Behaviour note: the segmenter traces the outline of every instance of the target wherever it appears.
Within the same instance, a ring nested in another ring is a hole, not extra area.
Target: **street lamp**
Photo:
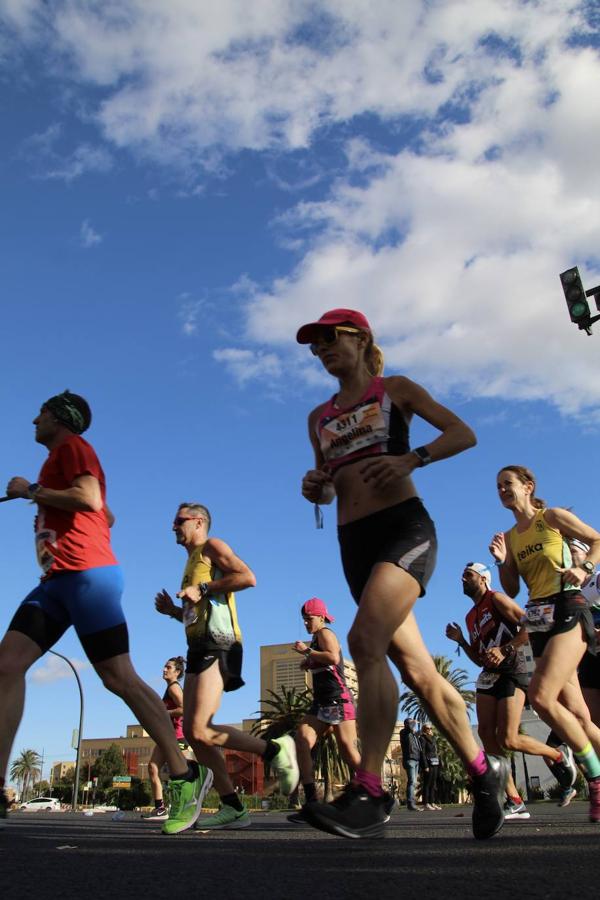
[[[76,752],[76,764],[72,803],[72,810],[75,811],[77,804],[79,786],[80,768],[80,755],[82,735],[84,708],[83,692],[81,682],[77,672],[71,661],[65,656],[53,650],[48,651],[65,661],[71,668],[76,679],[79,691],[80,699],[80,710],[78,736]]]

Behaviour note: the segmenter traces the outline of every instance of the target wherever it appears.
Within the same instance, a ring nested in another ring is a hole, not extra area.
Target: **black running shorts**
[[[412,498],[401,503],[338,527],[338,535],[344,572],[353,597],[358,603],[374,566],[380,562],[390,562],[408,572],[420,585],[420,596],[424,596],[426,586],[434,570],[437,551],[437,541],[435,527],[420,498]]]
[[[198,675],[205,671],[216,662],[218,662],[220,672],[223,679],[225,693],[240,689],[245,683],[241,676],[243,652],[242,644],[237,642],[227,649],[212,649],[205,644],[195,643],[189,646],[186,663],[186,674]]]

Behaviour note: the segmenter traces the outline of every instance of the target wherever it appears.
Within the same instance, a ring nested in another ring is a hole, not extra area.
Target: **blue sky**
[[[526,464],[538,474],[540,495],[597,525],[596,465],[600,403],[597,332],[589,339],[570,324],[558,280],[559,271],[578,263],[587,287],[600,283],[600,209],[598,175],[600,65],[593,5],[562,2],[326,2],[221,0],[218,13],[195,0],[103,2],[0,0],[0,254],[4,315],[1,394],[5,422],[1,471],[34,479],[45,456],[30,425],[43,399],[68,387],[89,397],[95,416],[89,435],[107,472],[109,501],[118,519],[112,538],[127,579],[124,599],[134,660],[142,675],[160,691],[164,658],[185,651],[179,626],[152,611],[157,589],[176,589],[185,560],[169,529],[179,500],[199,500],[212,508],[215,535],[227,540],[257,573],[258,587],[238,597],[245,642],[245,688],[224,700],[222,720],[237,721],[258,708],[258,645],[300,638],[299,605],[313,594],[327,600],[343,638],[352,620],[352,604],[339,566],[333,509],[320,533],[299,490],[301,475],[313,464],[305,430],[308,411],[336,389],[308,352],[294,343],[296,327],[336,305],[365,311],[386,354],[387,372],[412,376],[467,420],[478,433],[478,448],[417,474],[418,486],[437,523],[440,545],[438,569],[416,611],[432,653],[453,653],[443,628],[468,610],[458,579],[467,559],[487,560],[490,534],[511,524],[495,497],[495,472],[508,461]],[[27,709],[13,751],[33,746],[49,761],[71,758],[70,737],[79,712],[73,679],[45,660],[28,677]],[[31,506],[17,502],[0,507],[0,542],[4,593],[0,629],[38,578],[33,552]],[[132,718],[121,702],[103,691],[72,633],[56,648],[80,664],[87,705],[84,733],[90,737],[121,735]],[[417,423],[412,443],[423,444],[432,432]]]

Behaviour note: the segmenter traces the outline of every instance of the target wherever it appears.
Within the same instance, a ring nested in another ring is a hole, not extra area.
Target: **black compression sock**
[[[304,793],[306,802],[312,802],[317,800],[316,786],[314,782],[304,783],[303,784]]]
[[[242,812],[244,808],[236,792],[226,795],[221,795],[220,798],[222,804],[232,807],[237,811]]]

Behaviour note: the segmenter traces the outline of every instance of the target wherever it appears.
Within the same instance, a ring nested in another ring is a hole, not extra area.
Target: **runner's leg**
[[[122,654],[93,664],[105,687],[124,701],[163,753],[172,778],[181,778],[187,776],[189,769],[188,763],[177,742],[170,718],[163,703],[157,694],[139,677],[132,664],[129,654]]]
[[[32,640],[24,634],[16,631],[7,631],[0,645],[0,777],[5,778],[14,739],[23,714],[25,695],[25,675],[29,668],[43,655],[44,651]]]

